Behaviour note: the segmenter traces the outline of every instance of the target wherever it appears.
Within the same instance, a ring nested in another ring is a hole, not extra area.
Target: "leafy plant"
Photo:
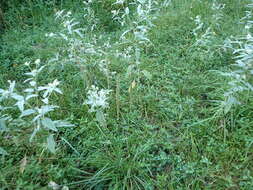
[[[233,70],[230,72],[221,72],[221,74],[231,79],[228,83],[230,87],[228,91],[224,94],[225,98],[224,107],[225,105],[225,113],[229,112],[234,105],[240,104],[241,100],[240,95],[244,92],[251,94],[253,90],[253,83],[252,79],[253,73],[253,39],[251,31],[252,26],[251,22],[252,17],[252,13],[250,11],[246,11],[246,16],[241,19],[241,21],[245,26],[245,30],[244,33],[246,34],[238,37],[233,37],[229,39],[226,39],[224,46],[226,50],[232,50],[233,54],[234,54],[235,64],[233,64]],[[247,7],[253,7],[250,3]]]
[[[32,71],[25,73],[28,77],[23,83],[28,84],[28,87],[18,94],[15,89],[15,81],[9,81],[9,89],[5,90],[0,88],[1,99],[0,97],[1,102],[11,99],[15,101],[15,104],[10,107],[4,106],[3,109],[13,108],[17,107],[20,113],[19,118],[23,125],[28,126],[33,128],[33,131],[30,137],[30,143],[34,139],[35,135],[43,129],[49,133],[47,140],[47,148],[53,153],[55,153],[55,141],[53,135],[54,132],[58,132],[58,128],[63,127],[68,127],[73,126],[66,122],[59,120],[52,120],[49,113],[54,112],[58,106],[50,104],[50,98],[54,95],[58,94],[62,94],[62,91],[58,88],[59,82],[56,78],[53,83],[49,83],[45,86],[39,85],[39,81],[38,79],[39,75],[43,70],[46,66],[41,66],[40,59],[38,59],[32,64],[26,61],[25,65]],[[2,124],[4,121],[2,119]],[[35,66],[35,68],[32,67]]]

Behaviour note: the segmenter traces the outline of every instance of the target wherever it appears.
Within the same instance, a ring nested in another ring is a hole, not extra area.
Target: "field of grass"
[[[0,190],[70,189],[117,190],[253,190],[253,65],[252,8],[250,0],[127,0],[123,1],[109,0],[82,1],[78,0],[33,0],[22,1],[10,0],[4,7],[5,30],[0,33]]]

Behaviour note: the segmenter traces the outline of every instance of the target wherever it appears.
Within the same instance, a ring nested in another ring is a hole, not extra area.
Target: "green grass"
[[[62,108],[52,116],[56,119],[69,119],[76,127],[62,130],[56,135],[57,149],[56,155],[43,150],[43,143],[34,142],[28,143],[30,132],[14,126],[12,130],[0,133],[0,145],[10,154],[6,156],[0,156],[0,189],[6,190],[19,189],[48,189],[47,185],[50,181],[54,181],[58,184],[67,186],[71,189],[118,190],[136,190],[140,189],[151,190],[171,190],[226,189],[233,190],[237,189],[248,190],[253,189],[253,178],[252,141],[253,127],[252,95],[246,93],[243,97],[244,103],[227,114],[218,113],[220,102],[224,99],[223,95],[227,88],[228,80],[218,74],[213,70],[228,71],[234,60],[231,54],[212,47],[213,56],[192,46],[196,40],[191,32],[195,26],[191,19],[200,14],[206,24],[212,23],[210,10],[211,2],[207,1],[187,0],[174,0],[170,6],[163,11],[154,22],[155,26],[149,33],[152,44],[142,50],[140,68],[151,73],[152,78],[141,76],[130,96],[128,90],[132,81],[126,76],[127,64],[118,62],[114,57],[110,58],[112,63],[112,70],[117,71],[117,78],[111,79],[110,84],[113,91],[110,98],[110,107],[107,111],[107,127],[102,127],[94,119],[94,114],[88,112],[88,106],[82,105],[87,96],[84,86],[87,81],[83,81],[83,77],[79,75],[79,70],[70,65],[62,68],[58,65],[55,70],[43,73],[42,81],[50,81],[55,78],[62,81],[61,86],[64,95],[55,99],[55,103]],[[28,3],[21,6],[11,7],[5,12],[8,28],[1,37],[0,46],[0,82],[1,88],[7,85],[7,80],[23,81],[26,69],[22,64],[27,61],[33,61],[38,58],[44,62],[53,57],[61,45],[60,41],[48,40],[44,33],[57,32],[60,28],[54,19],[54,8],[39,3],[34,7],[29,7]],[[216,32],[214,44],[222,45],[226,37],[240,35],[243,27],[238,25],[239,19],[244,16],[246,1],[222,0],[226,5],[220,28]],[[103,36],[101,43],[105,42],[107,37],[111,37],[114,42],[122,31],[109,18],[108,13],[112,7],[109,0],[101,6],[108,10],[105,14],[98,11],[102,7],[97,7],[98,16],[101,20],[100,28],[94,32]],[[81,18],[82,14],[79,2],[66,1],[62,4],[54,5],[55,9],[65,8],[72,11],[77,18]],[[98,84],[104,88],[107,80],[101,76],[91,74],[90,80],[99,79]],[[20,172],[20,162],[26,156],[28,161],[23,173]],[[67,144],[60,140],[60,136],[64,137],[81,155],[76,154]],[[120,90],[116,93],[117,85]]]

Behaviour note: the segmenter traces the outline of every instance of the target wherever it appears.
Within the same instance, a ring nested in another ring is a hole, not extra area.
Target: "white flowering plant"
[[[93,9],[93,5],[94,1],[84,1],[84,17],[88,24],[81,27],[79,22],[77,22],[71,12],[64,10],[58,11],[55,17],[60,23],[63,28],[61,32],[47,34],[47,37],[60,39],[64,41],[64,45],[60,47],[54,59],[50,60],[49,63],[61,63],[64,67],[64,63],[69,63],[80,68],[80,74],[84,82],[84,91],[87,92],[88,98],[84,103],[90,106],[90,112],[96,112],[96,116],[97,120],[105,120],[104,110],[108,106],[107,97],[109,94],[114,77],[117,73],[111,70],[111,65],[115,56],[120,63],[124,62],[128,64],[127,71],[127,77],[131,82],[129,89],[130,94],[136,85],[141,75],[143,75],[149,79],[151,79],[151,75],[147,70],[140,71],[141,56],[142,50],[152,44],[149,38],[148,34],[152,27],[154,27],[153,20],[157,18],[158,12],[169,5],[170,1],[136,0],[130,3],[123,0],[117,0],[111,5],[120,8],[112,11],[112,20],[120,23],[120,24],[124,30],[120,36],[118,42],[111,42],[111,39],[104,39],[102,35],[98,36],[94,35],[93,33],[100,21],[95,16],[95,12]],[[91,84],[97,83],[100,78],[102,81],[106,81],[108,90],[99,89]],[[134,22],[130,19],[135,17]],[[103,3],[99,1],[95,3]],[[106,80],[103,79],[105,75]]]
[[[88,92],[87,100],[83,103],[86,104],[90,107],[89,112],[95,112],[97,121],[103,126],[106,126],[105,114],[104,113],[105,109],[108,108],[109,104],[108,100],[108,96],[111,91],[111,90],[100,89],[97,87],[93,85],[92,85]]]
[[[48,136],[47,139],[46,148],[53,153],[57,152],[56,151],[56,143],[54,139],[54,133],[58,132],[58,128],[65,127],[69,127],[74,126],[69,123],[65,121],[61,120],[54,120],[50,117],[50,113],[54,112],[60,106],[50,104],[52,95],[63,94],[59,87],[58,87],[60,83],[56,78],[53,82],[46,85],[39,85],[38,77],[45,67],[41,66],[40,59],[37,59],[33,64],[26,62],[25,64],[31,71],[24,74],[29,77],[24,81],[25,85],[29,86],[21,92],[18,92],[15,87],[16,83],[15,81],[9,81],[9,88],[6,90],[0,88],[0,103],[10,100],[15,104],[8,107],[7,105],[1,106],[1,111],[6,111],[9,107],[15,109],[16,106],[20,113],[18,120],[19,119],[26,126],[32,127],[33,131],[30,137],[30,142],[32,142],[38,132],[43,131],[47,131]],[[7,129],[5,122],[8,118],[6,117],[3,119],[1,119],[1,124],[0,128],[4,128]],[[14,122],[12,118],[10,121]],[[35,68],[32,66],[35,65]]]
[[[212,6],[211,8],[213,12],[212,18],[211,22],[212,20],[212,25],[217,26],[215,27],[220,28],[220,24],[222,20],[224,15],[223,12],[224,9],[226,5],[222,3],[219,3],[215,0],[214,2],[213,0]]]
[[[223,102],[223,106],[226,113],[230,111],[233,106],[241,104],[241,96],[246,93],[247,94],[252,94],[253,90],[253,45],[252,26],[252,11],[246,11],[246,16],[241,19],[240,23],[244,25],[244,31],[242,36],[235,37],[231,36],[231,37],[225,40],[223,47],[225,51],[231,51],[234,56],[235,64],[231,65],[234,66],[230,72],[219,72],[230,80],[228,84],[229,88],[224,95],[225,99]],[[248,5],[247,7],[252,8],[252,5]]]
[[[117,19],[123,26],[125,25],[127,26],[122,33],[120,37],[120,41],[122,45],[124,50],[123,52],[115,52],[116,56],[121,56],[121,58],[126,58],[128,65],[126,73],[128,77],[130,76],[131,83],[129,89],[130,94],[133,89],[139,81],[142,74],[149,79],[151,78],[151,74],[148,71],[140,69],[142,51],[149,46],[153,45],[149,37],[149,32],[154,26],[153,21],[157,18],[157,14],[170,4],[170,1],[165,1],[161,2],[148,0],[136,0],[130,4],[135,6],[130,9],[126,6],[124,10],[115,10],[113,14],[113,19],[117,18]],[[134,21],[128,19],[130,13],[135,18]],[[119,14],[121,11],[121,16],[114,16]],[[128,64],[133,63],[135,64]]]
[[[84,2],[84,17],[89,23],[83,27],[81,27],[79,22],[75,21],[76,20],[71,12],[63,10],[57,12],[55,16],[56,20],[60,21],[61,26],[63,26],[61,31],[56,33],[50,33],[45,36],[51,38],[55,38],[63,41],[65,45],[59,46],[58,51],[53,59],[49,60],[48,64],[50,67],[61,64],[63,68],[65,64],[69,64],[80,69],[80,75],[83,78],[87,88],[91,87],[89,81],[96,72],[94,71],[99,71],[108,79],[105,81],[109,82],[108,78],[110,78],[115,73],[110,71],[110,67],[109,66],[110,62],[107,58],[110,53],[111,45],[108,39],[104,44],[98,44],[98,41],[101,40],[102,36],[97,36],[93,34],[94,31],[98,23],[95,18],[94,11],[92,8],[92,1],[87,1],[89,2]],[[92,19],[94,22],[93,24]]]
[[[220,51],[220,45],[215,42],[215,37],[217,29],[218,30],[220,30],[220,26],[223,18],[223,11],[225,7],[225,4],[219,3],[215,0],[216,1],[213,1],[211,6],[210,9],[212,14],[211,18],[212,18],[210,23],[205,22],[201,15],[197,15],[195,18],[191,18],[194,22],[196,26],[192,31],[192,33],[196,39],[195,43],[193,44],[193,48],[196,48],[201,51],[206,52],[213,56],[214,52]]]

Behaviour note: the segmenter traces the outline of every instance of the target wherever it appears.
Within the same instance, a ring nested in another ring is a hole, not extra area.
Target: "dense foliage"
[[[28,0],[24,1],[11,0],[0,2],[0,11],[3,11],[0,36],[0,190],[23,189],[42,189],[65,190],[70,189],[123,190],[232,189],[252,190],[253,185],[253,127],[253,64],[253,1],[249,0],[89,0]]]

